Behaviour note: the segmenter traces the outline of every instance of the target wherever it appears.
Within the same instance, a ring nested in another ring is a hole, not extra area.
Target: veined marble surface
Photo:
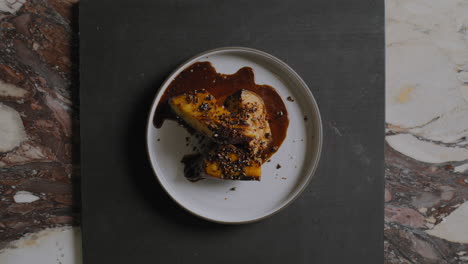
[[[464,0],[439,1],[435,0],[386,0],[386,7],[386,133],[386,137],[385,248],[386,263],[468,263],[468,1]]]
[[[77,140],[77,98],[77,40],[76,35],[77,13],[76,0],[0,0],[0,207],[0,263],[16,264],[33,263],[42,264],[61,263],[66,264],[81,263],[81,242],[79,226],[79,197],[73,186],[78,187],[79,175]]]
[[[468,263],[468,0],[386,0],[387,83],[386,92],[386,134],[385,247],[385,263]],[[78,121],[75,94],[77,85],[75,57],[76,45],[76,0],[0,0],[0,103],[0,245],[0,263],[81,263],[81,241],[76,214],[79,208],[73,188],[79,180],[74,124]]]

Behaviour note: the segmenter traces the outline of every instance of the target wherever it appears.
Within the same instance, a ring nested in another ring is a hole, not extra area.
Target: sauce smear
[[[168,102],[170,98],[192,91],[204,89],[214,96],[220,105],[224,104],[225,99],[231,95],[241,90],[249,90],[259,95],[263,100],[265,104],[267,112],[267,117],[272,134],[272,140],[269,146],[263,155],[263,159],[266,160],[279,149],[286,136],[289,123],[288,113],[282,99],[273,87],[266,85],[259,85],[255,83],[254,74],[252,68],[248,67],[244,67],[240,69],[235,73],[231,75],[217,73],[215,69],[210,62],[196,62],[182,71],[170,84],[159,101],[156,110],[155,116],[153,122],[156,127],[160,129],[165,119],[177,120],[175,115],[170,107]]]

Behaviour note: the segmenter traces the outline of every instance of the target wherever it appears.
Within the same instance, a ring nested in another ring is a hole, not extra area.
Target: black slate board
[[[384,0],[242,1],[198,0],[138,1],[116,0],[99,1],[83,0],[80,4],[81,134],[82,212],[84,263],[293,263],[383,263],[383,181],[384,109]],[[325,138],[322,157],[316,176],[301,197],[284,211],[259,223],[236,226],[213,224],[192,216],[176,205],[164,192],[155,180],[146,155],[144,133],[148,111],[154,95],[165,77],[183,61],[200,52],[221,46],[246,46],[266,51],[282,59],[298,72],[308,84],[317,100],[322,114]]]

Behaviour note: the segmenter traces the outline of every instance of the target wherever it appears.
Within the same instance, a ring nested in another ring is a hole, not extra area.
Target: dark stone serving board
[[[84,1],[80,2],[80,97],[83,248],[85,263],[292,263],[383,263],[383,249],[384,45],[384,0],[366,0],[264,1],[176,0],[160,1],[148,0],[130,1],[124,0]],[[266,51],[283,60],[299,73],[309,86],[318,102],[322,115],[324,134],[323,154],[316,175],[301,197],[279,214],[258,223],[243,225],[223,225],[207,222],[191,215],[176,205],[159,186],[150,167],[145,148],[145,133],[146,119],[153,97],[164,78],[183,61],[202,51],[223,46],[246,46]]]

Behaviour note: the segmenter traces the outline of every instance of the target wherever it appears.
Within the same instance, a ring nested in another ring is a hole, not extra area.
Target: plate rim
[[[148,160],[151,166],[153,173],[159,184],[168,196],[179,206],[193,215],[202,219],[212,222],[220,224],[235,225],[252,223],[260,221],[270,217],[282,211],[296,200],[305,190],[310,183],[316,172],[320,161],[322,151],[323,139],[323,128],[320,111],[316,100],[306,82],[301,78],[299,74],[295,71],[287,64],[278,58],[266,52],[257,49],[239,46],[227,46],[207,50],[193,56],[184,61],[169,74],[160,85],[151,104],[147,118],[146,131],[146,149]],[[311,101],[313,110],[317,113],[316,117],[317,135],[314,136],[317,138],[317,152],[312,162],[313,162],[310,172],[307,176],[305,183],[300,186],[296,194],[287,202],[270,213],[254,219],[242,221],[223,221],[204,216],[195,212],[182,204],[174,197],[169,192],[163,184],[156,171],[156,169],[151,159],[149,140],[150,140],[150,126],[153,124],[152,117],[155,110],[155,105],[162,95],[162,88],[173,78],[175,73],[192,61],[208,55],[227,51],[239,51],[257,54],[273,61],[277,63],[291,73],[304,88],[305,88],[307,96]]]

